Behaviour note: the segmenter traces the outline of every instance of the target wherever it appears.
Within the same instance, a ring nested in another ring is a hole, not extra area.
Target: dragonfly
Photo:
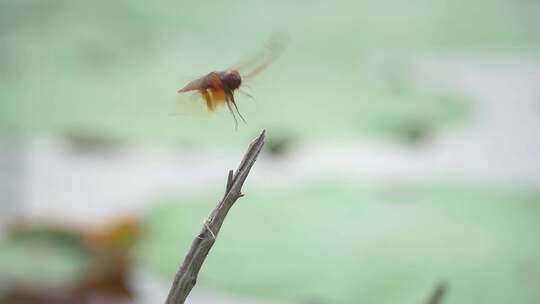
[[[257,75],[271,64],[282,54],[286,47],[289,38],[283,34],[274,34],[267,40],[262,49],[248,60],[242,62],[222,71],[213,71],[201,77],[191,81],[182,88],[178,90],[179,95],[191,92],[195,92],[196,99],[201,99],[209,112],[213,112],[222,105],[226,105],[234,120],[236,130],[238,127],[238,116],[241,121],[245,123],[247,122],[241,113],[235,99],[235,94],[240,88],[245,86],[245,81],[250,80]],[[243,92],[249,97],[254,98],[250,94]]]

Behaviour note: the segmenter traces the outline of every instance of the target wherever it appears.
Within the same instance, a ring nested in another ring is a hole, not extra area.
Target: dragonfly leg
[[[239,129],[238,128],[238,122],[235,114],[230,104],[231,103],[227,101],[226,103],[228,108],[232,115],[235,123],[235,130]]]
[[[232,104],[236,110],[237,113],[241,119],[245,124],[247,124],[246,120],[244,118],[241,113],[240,113],[234,98],[234,96],[231,92],[229,95],[230,104],[231,102]]]

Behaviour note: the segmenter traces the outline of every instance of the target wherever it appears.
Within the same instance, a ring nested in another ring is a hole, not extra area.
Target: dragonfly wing
[[[281,34],[273,34],[268,41],[267,41],[262,49],[247,60],[235,65],[230,69],[234,70],[238,70],[241,75],[243,79],[251,79],[262,71],[266,68],[272,63],[282,54],[286,47],[289,39],[287,35]]]
[[[204,116],[208,112],[206,100],[201,91],[189,92],[192,94],[176,94],[176,106],[174,111],[174,115],[200,116]]]

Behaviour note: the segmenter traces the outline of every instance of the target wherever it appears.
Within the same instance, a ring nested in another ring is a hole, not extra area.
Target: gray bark
[[[198,274],[205,259],[213,245],[219,233],[221,227],[230,209],[238,199],[244,195],[241,192],[243,184],[246,179],[264,144],[265,135],[264,130],[250,145],[236,172],[229,170],[226,186],[226,190],[224,196],[206,220],[199,235],[193,241],[191,247],[175,277],[165,304],[182,304],[196,283]]]

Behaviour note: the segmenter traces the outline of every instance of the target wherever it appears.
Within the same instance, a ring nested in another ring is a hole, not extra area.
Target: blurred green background
[[[64,132],[73,129],[103,133],[108,135],[209,143],[243,142],[261,128],[286,130],[300,136],[311,136],[339,134],[395,134],[400,127],[415,124],[437,127],[463,118],[467,105],[458,92],[413,88],[409,82],[412,72],[408,66],[411,55],[427,50],[500,49],[538,46],[538,3],[531,1],[393,1],[379,2],[361,1],[339,2],[319,1],[283,2],[237,1],[222,3],[207,1],[173,1],[152,5],[139,1],[97,2],[69,1],[42,2],[30,1],[6,1],[2,4],[1,63],[3,78],[1,90],[3,106],[1,121],[3,126],[16,129]],[[252,84],[258,103],[239,97],[241,107],[250,124],[235,134],[223,125],[232,126],[228,113],[203,123],[192,117],[171,117],[167,115],[174,110],[175,92],[191,78],[227,67],[252,54],[275,31],[287,32],[291,37],[291,45],[283,57]],[[177,132],[195,127],[198,132]]]
[[[540,299],[540,248],[535,242],[540,212],[538,121],[538,51],[540,44],[540,2],[527,0],[343,1],[35,1],[0,1],[0,139],[21,140],[21,165],[7,171],[0,183],[19,189],[18,196],[2,196],[3,208],[17,208],[16,216],[46,218],[53,205],[57,221],[75,221],[96,208],[112,216],[137,213],[144,223],[145,234],[136,252],[136,266],[167,288],[193,237],[220,196],[227,168],[235,166],[248,142],[265,128],[269,141],[246,186],[246,195],[232,211],[216,245],[202,270],[197,287],[235,297],[297,303],[422,303],[437,282],[444,279],[450,287],[444,303],[537,303]],[[256,101],[238,94],[239,108],[249,123],[234,131],[234,123],[226,108],[210,115],[169,115],[175,110],[176,91],[193,78],[228,67],[256,53],[273,32],[285,32],[291,37],[287,50],[272,66],[249,84]],[[0,245],[0,276],[26,278],[19,245]],[[86,152],[81,160],[55,152],[56,139]],[[51,279],[73,271],[75,259],[66,259],[66,265],[50,268]],[[10,140],[0,155],[12,165]],[[172,163],[179,172],[158,174]],[[387,165],[380,169],[363,167],[371,163]],[[103,203],[99,206],[88,201],[95,195]],[[10,170],[23,170],[16,182]],[[69,253],[50,258],[55,264]],[[78,188],[62,182],[72,180]],[[115,194],[99,196],[99,191]]]
[[[278,297],[300,303],[359,303],[423,303],[436,282],[445,281],[450,287],[445,303],[472,303],[477,302],[506,303],[514,301],[522,303],[535,303],[540,297],[538,289],[540,248],[533,241],[538,230],[540,192],[484,191],[456,185],[451,186],[429,185],[393,189],[366,187],[329,182],[324,185],[309,185],[290,192],[269,194],[263,190],[253,191],[233,209],[215,247],[204,266],[200,280],[213,288],[269,298]],[[188,206],[178,205],[179,200],[172,200],[152,212],[147,220],[151,223],[148,242],[143,247],[144,259],[152,270],[167,277],[173,277],[178,262],[184,255],[177,248],[188,248],[199,231],[200,222],[214,206],[211,196],[183,201]]]

